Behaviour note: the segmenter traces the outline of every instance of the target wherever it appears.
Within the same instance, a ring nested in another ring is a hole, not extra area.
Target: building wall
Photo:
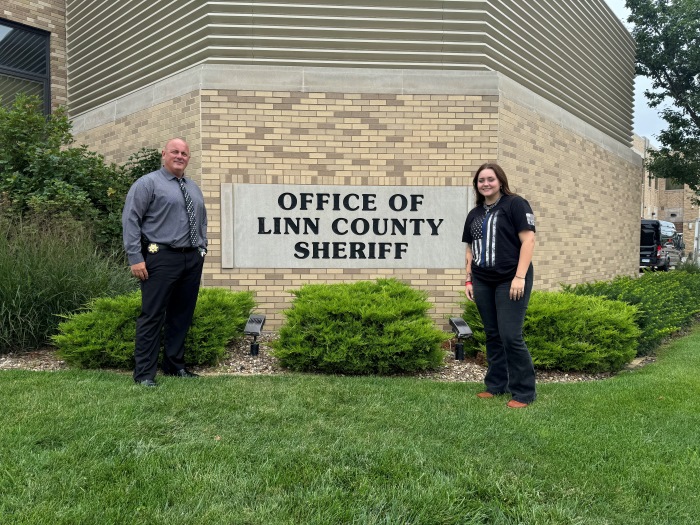
[[[66,32],[65,0],[45,0],[40,2],[25,0],[4,0],[1,7],[0,16],[8,20],[50,32],[51,102],[52,108],[67,104]]]
[[[667,179],[659,182],[662,189],[661,207],[658,219],[675,223],[677,228],[684,222],[686,214],[686,205],[690,211],[690,204],[685,188],[675,189],[666,189],[667,185]]]
[[[527,198],[536,214],[537,244],[534,257],[536,289],[557,290],[561,285],[610,279],[618,275],[636,275],[638,271],[640,181],[642,172],[641,159],[633,160],[616,154],[595,141],[586,139],[517,101],[504,98],[501,102],[499,142],[499,161],[509,175],[510,188]]]
[[[317,7],[291,3],[253,3],[268,12],[236,11],[238,3],[222,3],[228,10],[225,23],[205,24],[203,43],[218,42],[236,17],[247,27],[274,19],[272,33],[231,55],[221,47],[196,49],[188,44],[197,32],[180,31],[187,42],[173,39],[167,24],[193,20],[190,0],[176,0],[167,19],[160,3],[151,3],[135,18],[133,0],[116,3],[107,9],[86,0],[68,0],[68,49],[66,41],[64,1],[7,1],[2,5],[3,18],[51,31],[52,105],[68,102],[66,60],[71,80],[70,97],[77,141],[119,163],[143,146],[161,148],[169,137],[181,136],[189,142],[193,158],[187,173],[202,185],[209,212],[210,253],[205,266],[204,285],[254,291],[272,329],[282,324],[281,311],[291,303],[289,291],[306,283],[333,282],[393,276],[428,292],[438,322],[459,312],[464,269],[295,269],[288,268],[222,269],[220,191],[222,182],[405,186],[469,186],[475,168],[486,160],[503,163],[514,189],[530,200],[538,219],[536,289],[558,289],[559,284],[602,279],[636,272],[641,169],[641,158],[629,149],[633,71],[631,38],[601,0],[559,4],[545,21],[523,3],[508,1],[443,3],[425,0],[386,9],[374,18],[377,50],[366,48],[367,18],[346,12],[347,42],[339,47],[312,46],[307,49],[264,48],[270,37],[285,42],[312,42],[318,35],[295,35],[286,10],[303,10],[315,33],[327,35],[337,17],[329,16],[328,9],[358,10],[347,3],[316,12]],[[147,26],[152,20],[164,31],[157,39]],[[519,40],[483,41],[509,32]],[[333,50],[335,61],[321,60],[325,48]],[[385,57],[359,64],[357,56]],[[468,30],[469,24],[486,27],[490,31]],[[254,66],[250,56],[263,60],[265,67]],[[143,41],[156,46],[146,54]],[[422,54],[430,47],[438,55]]]
[[[631,144],[634,76],[634,41],[603,0],[577,0],[569,2],[525,2],[513,0],[416,0],[369,2],[355,0],[315,2],[270,1],[256,0],[251,2],[176,0],[169,2],[67,0],[71,105],[72,115],[78,115],[190,68],[202,65],[239,65],[430,70],[497,71],[626,145]]]
[[[204,90],[199,97],[191,94],[83,132],[77,139],[102,153],[111,161],[123,162],[125,155],[142,147],[160,147],[170,136],[196,137],[190,141],[192,160],[187,173],[200,183],[205,196],[209,215],[209,251],[202,284],[238,290],[254,290],[261,311],[268,315],[267,327],[274,328],[282,324],[282,310],[290,306],[292,297],[289,291],[308,283],[329,283],[389,277],[395,277],[427,291],[435,307],[432,313],[438,321],[455,314],[463,286],[463,268],[431,269],[293,269],[289,268],[221,269],[220,187],[222,183],[435,186],[469,184],[473,173],[480,164],[497,156],[498,98],[494,96],[402,95],[382,95],[362,93],[317,93],[216,90]],[[183,118],[175,118],[184,108],[189,109]],[[454,249],[463,247],[457,238]],[[466,210],[454,210],[465,217]]]
[[[696,223],[700,217],[700,210],[695,201],[695,196],[691,189],[686,185],[682,188],[674,189],[669,189],[670,185],[668,180],[650,177],[649,172],[645,170],[642,182],[643,195],[642,200],[641,215],[643,219],[654,219],[668,221],[674,223],[678,232],[683,234],[687,254],[695,253],[695,233]],[[648,138],[634,135],[633,150],[646,159],[646,151],[652,147]]]
[[[686,247],[685,252],[689,255],[700,251],[700,246],[696,246],[698,240],[695,237],[696,224],[700,218],[700,210],[695,200],[695,196],[691,189],[686,185],[681,189],[669,189],[669,184],[667,180],[650,177],[649,173],[645,169],[642,183],[643,193],[641,212],[644,219],[653,219],[669,221],[674,223],[678,232],[682,233]],[[646,151],[651,147],[649,139],[634,135],[633,150],[646,159]]]
[[[641,182],[642,186],[641,219],[659,219],[660,203],[661,198],[660,183],[659,179],[651,177],[646,169],[644,169]],[[646,159],[646,152],[650,147],[650,143],[648,138],[634,135],[633,140],[633,150],[637,153],[644,159]]]
[[[204,285],[253,291],[271,329],[279,327],[293,296],[288,292],[307,283],[330,283],[393,276],[427,292],[434,305],[432,313],[438,324],[459,313],[464,277],[464,267],[433,269],[361,269],[357,268],[301,269],[283,268],[223,269],[221,262],[221,183],[369,186],[470,186],[475,169],[485,161],[500,161],[508,173],[513,189],[529,199],[537,216],[536,289],[557,290],[560,284],[595,280],[636,273],[641,169],[640,156],[499,74],[478,75],[467,82],[461,73],[445,74],[439,80],[422,74],[423,84],[408,92],[405,76],[396,88],[376,85],[377,78],[387,79],[383,71],[356,72],[315,80],[327,89],[315,89],[311,72],[301,76],[303,83],[283,81],[284,70],[270,72],[264,81],[254,75],[241,83],[250,87],[235,89],[208,86],[236,83],[229,77],[194,77],[191,84],[205,87],[162,100],[166,87],[150,91],[77,120],[78,140],[119,163],[141,147],[160,147],[171,136],[182,136],[190,142],[193,159],[187,173],[201,184],[209,212],[210,252],[205,262]],[[455,239],[455,250],[464,250],[460,239]],[[467,208],[453,212],[466,217]],[[157,93],[158,103],[150,105]],[[182,90],[186,82],[176,82]]]
[[[657,218],[674,223],[678,232],[683,234],[687,254],[696,253],[695,238],[695,233],[696,223],[700,217],[700,210],[695,200],[696,197],[692,190],[686,185],[681,189],[666,190],[667,183],[667,179],[660,179],[660,209]]]
[[[124,163],[130,155],[142,148],[154,148],[161,150],[169,139],[175,137],[184,138],[190,146],[191,160],[187,169],[188,175],[199,182],[201,178],[201,98],[198,91],[192,91],[157,103],[150,107],[144,107],[140,111],[118,116],[111,112],[111,117],[101,120],[101,124],[90,127],[89,131],[76,129],[76,142],[89,145],[91,149],[105,156],[106,162]]]
[[[454,186],[467,184],[476,167],[497,155],[498,99],[493,96],[405,95],[361,93],[282,92],[213,90],[202,92],[202,133],[204,140],[202,183],[207,194],[216,195],[222,183],[409,186]],[[257,271],[221,269],[220,231],[210,228],[212,251],[204,284],[239,289],[254,289],[262,310],[268,313],[271,327],[282,323],[281,311],[290,305],[290,291],[306,283],[330,283],[394,276],[428,292],[435,306],[433,313],[438,320],[455,314],[463,283],[463,268],[429,269],[317,269],[261,268]],[[462,249],[459,239],[455,239],[455,250]],[[458,214],[464,215],[464,210],[453,210]]]

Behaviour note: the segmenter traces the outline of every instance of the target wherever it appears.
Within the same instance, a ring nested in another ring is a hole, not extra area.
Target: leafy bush
[[[427,312],[431,307],[426,295],[394,279],[381,279],[374,282],[368,281],[327,285],[307,285],[296,291],[291,309],[284,312],[287,320],[279,333],[279,339],[273,345],[273,352],[283,365],[294,370],[352,374],[387,374],[423,370],[438,367],[442,362],[444,353],[439,344],[450,337],[435,327]]]
[[[635,357],[640,332],[635,323],[636,309],[623,303],[595,297],[584,297],[563,293],[542,293],[535,294],[530,304],[523,331],[528,334],[528,344],[532,346],[535,365],[542,368],[551,368],[594,372],[619,371]]]
[[[0,107],[0,169],[0,200],[6,213],[22,217],[28,214],[49,218],[58,213],[69,216],[87,226],[100,246],[109,251],[120,246],[121,224],[121,209],[130,186],[137,177],[161,166],[158,150],[143,149],[131,156],[124,166],[105,164],[104,157],[88,150],[86,146],[72,147],[71,124],[63,108],[58,108],[49,117],[43,116],[40,98],[18,95],[10,108]]]
[[[96,251],[94,244],[86,234],[83,225],[68,218],[55,217],[51,222],[40,222],[29,220],[11,220],[0,216],[0,325],[0,353],[31,350],[45,345],[56,330],[60,320],[59,316],[75,311],[97,296],[125,293],[135,289],[137,284],[123,264]]]
[[[523,331],[536,368],[589,372],[619,371],[635,357],[639,330],[635,323],[636,308],[621,302],[595,297],[585,297],[567,293],[532,292]],[[485,336],[476,305],[470,302],[465,302],[464,317],[474,332],[473,342],[485,349]]]
[[[138,291],[130,294],[109,298],[101,298],[91,301],[85,311],[69,315],[59,326],[59,333],[52,338],[58,349],[58,355],[70,365],[82,368],[108,368],[133,369],[136,321],[140,313],[141,295]],[[242,331],[251,312],[255,305],[252,292],[232,292],[223,289],[201,288],[192,324],[185,342],[185,360],[188,365],[214,365],[224,357],[227,345],[238,336],[242,336]]]
[[[647,355],[659,346],[663,339],[683,328],[689,326],[700,311],[700,304],[697,299],[700,295],[700,274],[675,270],[671,272],[646,272],[639,278],[621,276],[611,281],[603,281],[572,286],[564,286],[564,290],[579,295],[599,296],[621,301],[637,307],[638,313],[636,320],[641,331],[638,350],[638,355]]]
[[[42,107],[42,101],[36,96],[28,96],[24,94],[18,94],[10,107],[0,106],[0,137],[4,146],[0,150],[0,172],[9,173],[15,172],[24,173],[28,171],[36,152],[37,148],[47,151],[57,151],[73,142],[71,131],[72,126],[63,107],[57,108],[48,117],[43,114]]]
[[[82,368],[105,368],[134,369],[135,323],[140,312],[141,300],[140,290],[129,294],[109,298],[105,297],[92,300],[83,311],[70,314],[58,325],[58,332],[51,340],[58,350],[57,354],[70,365]]]

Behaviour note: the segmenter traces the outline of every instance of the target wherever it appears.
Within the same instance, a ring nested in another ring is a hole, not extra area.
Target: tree
[[[670,179],[677,183],[687,184],[696,194],[700,196],[700,0],[626,0],[626,7],[632,12],[627,21],[633,25],[632,34],[637,44],[636,73],[652,79],[652,88],[644,93],[650,107],[657,108],[664,102],[671,102],[672,106],[660,110],[660,114],[669,126],[656,137],[661,147],[656,150],[649,150],[647,168],[653,177]]]

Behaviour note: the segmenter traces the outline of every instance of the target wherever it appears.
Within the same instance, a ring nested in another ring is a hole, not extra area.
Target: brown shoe
[[[494,394],[493,394],[489,392],[485,391],[477,394],[477,397],[482,399],[486,399],[495,397]]]
[[[524,408],[528,406],[528,404],[519,402],[515,400],[511,400],[505,405],[509,408]]]

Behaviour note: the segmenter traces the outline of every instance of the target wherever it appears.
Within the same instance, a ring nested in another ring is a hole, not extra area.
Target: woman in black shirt
[[[481,398],[489,398],[510,392],[512,398],[506,405],[511,408],[523,408],[535,400],[535,373],[531,357],[523,337],[522,329],[533,282],[532,258],[535,244],[535,220],[531,207],[526,200],[510,191],[505,172],[497,163],[485,163],[477,171],[472,182],[477,196],[477,205],[466,217],[462,241],[467,243],[466,258],[466,296],[471,301],[475,301],[485,329],[488,370],[485,377],[486,390],[476,395]]]

